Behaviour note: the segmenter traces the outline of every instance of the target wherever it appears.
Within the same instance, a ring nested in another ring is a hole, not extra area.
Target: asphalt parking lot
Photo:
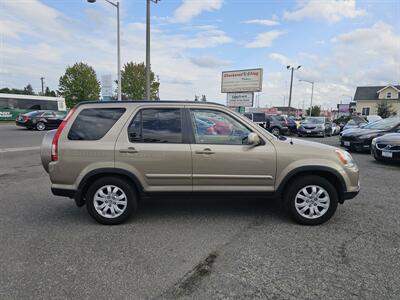
[[[300,226],[291,221],[276,202],[259,199],[160,199],[143,202],[138,215],[125,224],[118,226],[103,226],[93,222],[84,208],[77,208],[72,200],[53,196],[50,191],[49,178],[41,166],[38,147],[44,133],[17,128],[13,125],[0,125],[0,299],[45,298],[136,299],[393,299],[400,299],[400,166],[378,163],[368,154],[352,153],[361,171],[361,192],[357,197],[339,206],[337,213],[327,224],[314,227]],[[338,146],[338,136],[327,138],[306,138],[314,141]]]

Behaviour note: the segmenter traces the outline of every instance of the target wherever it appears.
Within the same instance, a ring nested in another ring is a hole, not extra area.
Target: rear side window
[[[156,143],[182,143],[183,139],[182,138],[181,109],[144,109],[137,113],[132,121],[128,129],[129,142]]]
[[[98,140],[105,136],[105,135],[113,126],[122,115],[125,111],[125,108],[92,108],[88,109],[85,109],[81,111],[75,120],[68,134],[68,140]]]

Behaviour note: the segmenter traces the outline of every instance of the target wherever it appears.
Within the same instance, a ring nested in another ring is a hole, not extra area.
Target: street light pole
[[[151,98],[151,75],[150,68],[151,70],[150,55],[150,15],[151,17],[150,11],[151,5],[150,1],[156,4],[161,0],[147,0],[146,11],[146,100],[150,100]]]
[[[314,83],[315,83],[314,81],[302,80],[301,79],[298,81],[310,83],[312,86],[311,96],[310,107],[309,116],[311,116],[312,108],[313,97]]]
[[[293,76],[294,70],[297,70],[301,68],[301,65],[297,66],[297,68],[293,67],[292,68],[289,64],[287,67],[288,70],[291,70],[291,75],[290,90],[289,94],[288,111],[288,117],[290,114],[291,103],[292,95],[293,80]]]
[[[116,3],[117,13],[117,53],[118,59],[117,57],[118,63],[117,62],[118,74],[118,101],[122,101],[122,94],[121,96],[122,91],[122,87],[121,68],[121,64],[120,45],[120,9],[119,2]],[[109,2],[107,0],[105,1]]]
[[[118,91],[117,89],[118,97],[118,101],[122,101],[121,94],[121,65],[120,60],[121,62],[120,49],[120,15],[119,4],[118,0],[116,3],[112,2],[113,1],[106,0],[105,1],[113,6],[117,9],[117,66],[118,70],[117,74],[118,78]],[[90,3],[94,3],[97,1],[95,0],[86,0]]]

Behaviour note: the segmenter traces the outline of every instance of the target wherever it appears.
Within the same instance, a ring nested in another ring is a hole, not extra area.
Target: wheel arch
[[[130,183],[131,183],[133,187],[138,194],[138,197],[143,191],[143,187],[139,180],[135,175],[128,171],[122,169],[114,168],[102,168],[91,171],[83,177],[79,184],[77,191],[74,198],[76,203],[79,207],[85,205],[85,195],[90,185],[95,181],[100,178],[107,176],[113,176],[125,179]]]
[[[332,183],[336,190],[338,194],[339,199],[339,203],[344,203],[344,194],[346,190],[346,184],[343,178],[338,171],[332,168],[324,166],[306,166],[304,167],[300,167],[293,170],[289,172],[279,185],[277,189],[278,195],[282,196],[285,191],[291,183],[298,178],[303,177],[309,175],[320,176],[326,179],[331,183]]]

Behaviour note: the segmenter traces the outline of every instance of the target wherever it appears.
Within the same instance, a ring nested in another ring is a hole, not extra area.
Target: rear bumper
[[[324,129],[314,129],[308,130],[303,128],[299,128],[298,131],[299,134],[307,136],[305,135],[314,135],[323,136],[325,131]]]

